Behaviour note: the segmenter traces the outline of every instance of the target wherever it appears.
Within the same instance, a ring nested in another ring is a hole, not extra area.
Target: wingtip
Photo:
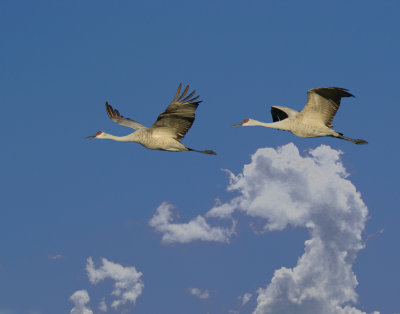
[[[355,98],[355,96],[351,93],[350,93],[349,89],[338,87],[333,87],[336,89],[341,90],[339,91],[343,92],[344,95],[340,96],[343,97],[351,97]]]
[[[325,91],[333,91],[338,94],[337,95],[337,96],[342,98],[345,97],[351,97],[355,98],[355,96],[349,92],[349,90],[345,88],[334,86],[324,86],[326,87],[321,87],[315,88],[308,90],[308,93],[315,93],[323,97],[325,97]]]
[[[342,93],[341,97],[351,97],[355,98],[355,96],[351,93],[350,93],[349,89],[344,88],[340,87],[332,87],[342,92],[343,94]]]
[[[189,89],[189,85],[187,85],[184,90],[182,94],[177,99],[178,102],[182,100],[183,98],[187,93]]]
[[[182,87],[182,83],[180,83],[173,99],[172,102],[176,101],[180,93],[181,87]]]

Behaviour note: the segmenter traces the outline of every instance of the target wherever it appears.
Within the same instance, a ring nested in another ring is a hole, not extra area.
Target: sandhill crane
[[[265,123],[251,119],[246,119],[242,122],[232,126],[260,126],[289,131],[295,135],[301,137],[314,137],[329,136],[338,138],[352,142],[356,144],[367,144],[367,141],[360,139],[354,139],[346,137],[341,133],[337,132],[332,129],[332,121],[340,105],[341,97],[355,97],[347,89],[335,87],[322,87],[308,90],[308,97],[306,105],[301,112],[282,106],[271,106],[271,112],[274,123]]]
[[[205,150],[201,151],[184,146],[180,142],[192,125],[195,118],[195,113],[194,113],[201,101],[196,101],[200,96],[193,97],[195,90],[185,97],[189,89],[188,85],[180,96],[181,84],[180,84],[172,101],[165,111],[160,114],[154,124],[150,128],[146,127],[140,123],[121,116],[117,109],[113,109],[106,101],[106,111],[111,120],[123,126],[129,127],[137,131],[121,137],[108,134],[102,131],[98,131],[95,135],[89,136],[86,138],[108,139],[125,142],[136,142],[150,149],[171,151],[175,152],[180,151],[193,151],[206,154],[217,154],[211,150]]]

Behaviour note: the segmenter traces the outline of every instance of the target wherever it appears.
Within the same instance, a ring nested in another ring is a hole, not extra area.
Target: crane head
[[[238,126],[246,126],[251,120],[252,119],[248,119],[248,118],[244,120],[240,123],[233,125],[233,127]]]
[[[105,132],[99,131],[95,134],[87,137],[85,138],[101,138],[104,133]]]

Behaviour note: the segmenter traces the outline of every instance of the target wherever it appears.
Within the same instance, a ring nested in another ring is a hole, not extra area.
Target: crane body
[[[121,116],[117,110],[113,108],[106,101],[106,111],[111,120],[123,126],[133,128],[135,132],[121,137],[106,133],[102,131],[98,131],[95,135],[89,136],[86,138],[108,139],[123,142],[136,142],[147,148],[155,150],[162,150],[174,152],[183,151],[193,151],[208,154],[217,154],[211,150],[198,150],[187,147],[180,142],[192,125],[195,118],[194,113],[201,101],[196,101],[200,96],[193,97],[195,90],[184,98],[189,89],[188,85],[180,96],[181,84],[180,84],[174,98],[171,103],[164,112],[159,115],[155,123],[150,127],[146,127],[138,122]]]
[[[246,119],[242,122],[233,126],[260,126],[288,131],[297,136],[306,138],[327,136],[334,137],[349,141],[358,144],[367,144],[367,141],[360,139],[354,139],[346,137],[341,133],[333,130],[332,121],[340,105],[341,97],[355,97],[344,88],[332,87],[322,87],[309,90],[307,103],[301,112],[295,110],[284,106],[271,106],[271,113],[274,122],[270,123],[261,122],[253,119]]]

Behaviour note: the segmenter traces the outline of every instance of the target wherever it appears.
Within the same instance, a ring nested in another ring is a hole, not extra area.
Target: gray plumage
[[[100,131],[88,138],[95,138],[110,139],[118,141],[136,142],[150,149],[154,149],[172,151],[193,151],[208,154],[216,154],[211,150],[205,150],[201,151],[184,146],[180,142],[191,127],[195,119],[195,111],[201,102],[197,100],[200,96],[193,97],[196,91],[195,90],[186,96],[190,86],[186,86],[185,90],[180,94],[182,85],[180,84],[172,101],[165,111],[160,114],[154,124],[149,128],[136,121],[123,117],[119,112],[106,102],[106,111],[111,120],[123,126],[129,127],[137,131],[126,136],[119,137]]]
[[[234,126],[261,126],[289,131],[295,135],[301,137],[313,137],[328,136],[340,138],[358,144],[367,144],[366,140],[358,139],[354,139],[343,136],[343,134],[332,129],[332,122],[341,102],[341,98],[346,97],[355,97],[347,89],[336,87],[322,87],[308,90],[308,96],[306,104],[301,112],[293,109],[281,106],[271,106],[271,112],[273,123],[266,123],[251,119],[247,119]]]

